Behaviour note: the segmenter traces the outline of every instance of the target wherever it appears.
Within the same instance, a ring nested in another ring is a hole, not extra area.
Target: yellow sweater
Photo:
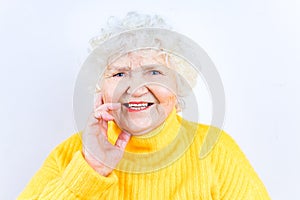
[[[126,148],[127,154],[118,167],[107,177],[103,177],[93,170],[86,162],[81,152],[82,146],[80,134],[76,134],[72,136],[53,150],[40,169],[29,183],[18,199],[51,199],[55,200],[82,199],[107,199],[111,200],[120,199],[140,199],[167,200],[172,199],[185,200],[210,200],[214,199],[235,200],[245,200],[270,199],[263,184],[240,149],[230,136],[222,131],[218,140],[211,152],[204,158],[199,158],[200,152],[205,136],[212,127],[189,122],[173,113],[162,127],[142,137],[132,137]],[[110,140],[114,142],[119,130],[111,123],[109,127]]]

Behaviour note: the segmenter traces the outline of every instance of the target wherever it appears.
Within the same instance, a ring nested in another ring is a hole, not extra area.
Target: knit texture
[[[199,159],[201,147],[209,129],[219,130],[214,127],[198,124],[184,120],[175,113],[168,119],[166,124],[153,132],[142,137],[132,137],[126,148],[127,152],[139,153],[144,154],[156,152],[173,144],[179,147],[164,155],[170,155],[172,159],[156,160],[160,167],[153,171],[148,170],[156,166],[148,161],[138,162],[138,159],[133,166],[125,161],[121,167],[127,166],[126,171],[116,169],[107,177],[101,176],[90,167],[85,160],[82,154],[82,144],[80,134],[75,134],[53,150],[46,160],[41,168],[32,179],[18,198],[19,200],[30,199],[41,199],[45,200],[50,199],[60,200],[79,199],[126,199],[130,200],[135,199],[141,199],[166,200],[171,199],[186,200],[215,200],[219,199],[226,200],[261,200],[270,199],[266,190],[263,184],[245,156],[235,142],[229,135],[222,131],[218,140],[211,152],[205,158]],[[119,131],[113,124],[110,124],[110,137],[111,143],[116,137]],[[133,173],[135,170],[144,170],[148,172],[140,173]],[[139,166],[145,163],[151,167],[141,168]],[[178,136],[179,129],[184,130],[182,136]],[[191,130],[195,130],[197,134],[190,134]],[[187,145],[180,146],[182,143]]]

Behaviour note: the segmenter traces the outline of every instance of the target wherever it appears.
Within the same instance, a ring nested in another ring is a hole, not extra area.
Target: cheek
[[[110,90],[102,90],[102,95],[103,103],[108,103],[112,102],[112,96],[110,92],[108,91]]]
[[[104,82],[101,88],[102,98],[104,103],[108,103],[113,102],[113,96],[115,96],[115,93],[116,85],[108,82],[109,81],[104,81]]]
[[[151,89],[153,93],[161,105],[162,104],[164,106],[173,108],[176,104],[177,100],[176,96],[173,92],[168,89],[162,87],[156,86],[158,87],[152,87]]]
[[[176,104],[177,100],[176,101],[176,96],[174,95],[170,96],[167,96],[166,99],[167,103],[166,101],[166,106],[170,109],[174,108]]]
[[[176,101],[176,96],[172,94],[168,94],[170,95],[165,95],[165,97],[160,103],[160,104],[164,110],[164,112],[166,113],[166,117],[167,116],[171,113],[174,108],[176,108],[177,100]]]
[[[122,83],[119,81],[104,81],[104,82],[101,89],[102,93],[103,102],[105,103],[118,102],[123,94],[124,94],[126,86],[126,84]]]

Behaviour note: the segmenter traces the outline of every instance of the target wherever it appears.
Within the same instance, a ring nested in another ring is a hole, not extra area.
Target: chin
[[[149,132],[154,129],[153,125],[149,124],[141,123],[134,122],[136,123],[130,123],[126,126],[126,130],[130,133],[134,135],[138,135],[147,134],[145,133]]]
[[[131,121],[126,123],[126,126],[125,124],[121,124],[120,128],[125,130],[129,133],[135,136],[138,136],[146,134],[150,132],[159,126],[161,123],[158,122],[154,123],[150,121],[152,120],[134,120],[136,121]]]
[[[152,131],[158,127],[164,122],[166,118],[165,113],[166,112],[159,107],[152,107],[154,108],[145,111],[139,112],[126,112],[128,111],[121,112],[115,118],[117,123],[120,128],[133,135],[137,136],[146,134]]]

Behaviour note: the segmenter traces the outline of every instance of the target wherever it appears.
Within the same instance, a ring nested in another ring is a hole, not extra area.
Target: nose
[[[145,82],[141,80],[131,80],[129,85],[127,91],[128,94],[134,97],[138,97],[142,96],[147,93],[149,92],[149,91],[146,85],[145,86]]]

